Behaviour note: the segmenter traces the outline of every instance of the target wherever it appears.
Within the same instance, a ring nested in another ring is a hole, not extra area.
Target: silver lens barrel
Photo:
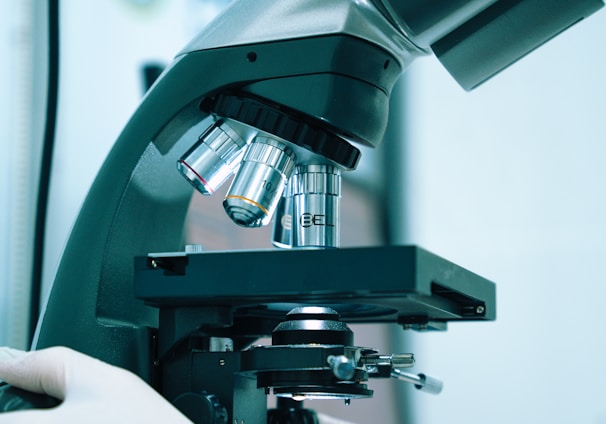
[[[280,199],[274,214],[274,221],[272,239],[272,244],[276,247],[286,249],[292,247],[293,219],[293,207],[292,184],[288,183]]]
[[[327,165],[298,165],[291,179],[293,202],[293,220],[292,247],[339,247],[340,241],[340,208],[341,186],[341,174],[339,168]]]
[[[236,224],[246,227],[258,227],[266,224],[270,221],[287,182],[293,172],[296,161],[296,156],[293,150],[278,140],[265,136],[257,136],[246,150],[240,167],[223,203],[226,213]]]
[[[238,168],[247,144],[225,121],[219,120],[212,125],[201,135],[199,139],[185,154],[177,163],[177,169],[202,195],[210,195],[220,187]]]

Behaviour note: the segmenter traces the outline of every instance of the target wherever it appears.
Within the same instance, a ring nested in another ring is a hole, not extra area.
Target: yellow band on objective
[[[268,210],[260,204],[252,200],[242,196],[236,195],[229,195],[225,197],[227,198],[225,199],[239,199],[250,203],[262,210],[266,215],[269,215]]]

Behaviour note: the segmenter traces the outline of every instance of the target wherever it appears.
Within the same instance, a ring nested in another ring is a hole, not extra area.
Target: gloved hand
[[[136,375],[128,371],[108,364],[70,349],[61,347],[55,347],[37,351],[25,352],[7,348],[0,348],[0,379],[11,385],[31,392],[47,394],[63,401],[58,407],[50,409],[19,411],[0,413],[0,424],[37,423],[72,423],[76,422],[97,423],[134,423],[138,422],[189,423],[190,421],[160,395]]]

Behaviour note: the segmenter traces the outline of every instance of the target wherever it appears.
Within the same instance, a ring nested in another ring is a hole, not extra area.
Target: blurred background
[[[441,423],[606,423],[603,387],[606,376],[606,332],[601,328],[606,319],[606,204],[606,53],[606,11],[602,11],[569,30],[471,93],[464,92],[432,56],[416,61],[396,87],[387,137],[377,150],[364,149],[360,170],[347,174],[344,182],[342,245],[417,244],[497,283],[498,321],[490,323],[453,323],[446,332],[409,334],[395,327],[356,329],[356,344],[416,353],[416,369],[445,379],[445,391],[436,397],[410,390],[397,382],[372,383],[378,399],[326,406],[333,414],[362,423],[387,422]],[[72,223],[100,165],[146,90],[145,69],[164,66],[229,1],[191,0],[111,0],[93,3],[65,0],[60,3],[60,72],[56,135],[49,186],[40,300],[43,305]],[[11,0],[0,3],[0,128],[2,152],[0,159],[0,344],[26,349],[29,344],[32,262],[47,95],[47,8],[34,0]],[[234,226],[222,211],[220,193],[209,198],[193,197],[187,224],[189,240],[211,249],[270,248],[268,229],[244,230]]]

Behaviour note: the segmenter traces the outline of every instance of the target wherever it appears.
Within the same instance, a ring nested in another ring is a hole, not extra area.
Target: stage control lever
[[[391,377],[403,381],[413,384],[418,389],[425,392],[433,394],[439,394],[442,390],[444,383],[440,380],[425,374],[415,374],[404,372],[403,369],[413,367],[415,360],[413,354],[403,354],[379,355],[374,353],[361,356],[361,362],[368,373],[369,377],[380,378],[387,378]]]
[[[418,389],[425,392],[437,395],[442,391],[443,387],[443,382],[440,380],[422,373],[418,375],[404,372],[399,369],[395,368],[390,372],[392,377],[402,381],[408,382],[412,384]]]

